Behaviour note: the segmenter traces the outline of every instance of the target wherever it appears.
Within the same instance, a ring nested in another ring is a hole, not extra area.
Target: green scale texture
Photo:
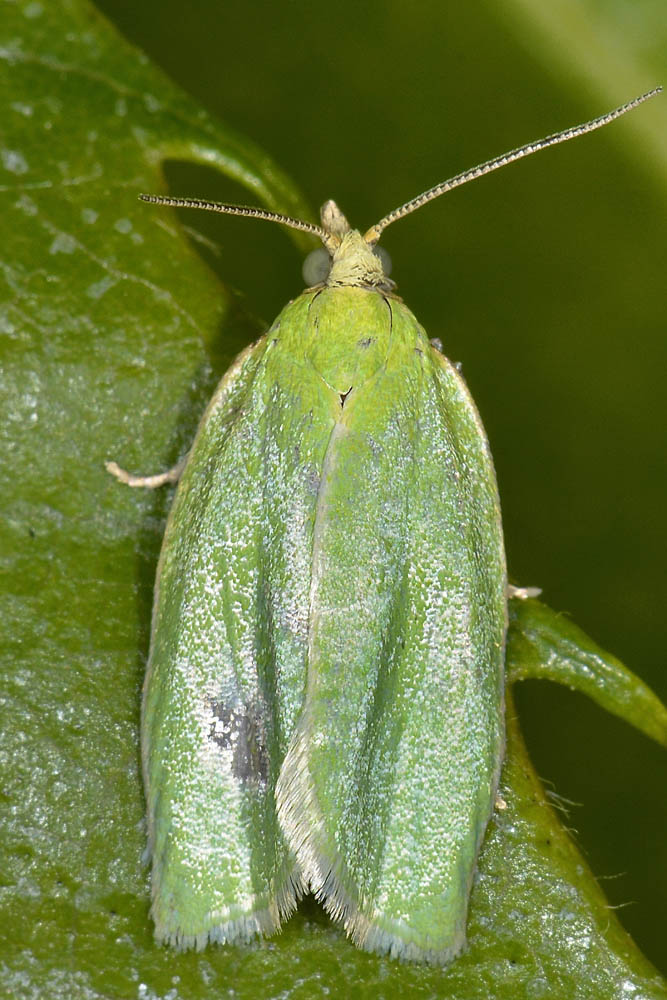
[[[461,377],[436,349],[401,300],[364,287],[310,289],[284,309],[267,335],[238,358],[220,385],[203,420],[175,498],[158,570],[151,653],[144,700],[143,737],[157,938],[185,947],[274,932],[304,891],[314,891],[362,948],[444,963],[463,948],[468,899],[479,847],[493,806],[503,748],[503,659],[506,622],[506,579],[499,506],[492,463],[481,423]]]

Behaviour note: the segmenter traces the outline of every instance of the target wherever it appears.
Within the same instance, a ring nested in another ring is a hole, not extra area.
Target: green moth
[[[494,806],[504,746],[503,680],[507,585],[499,501],[488,441],[465,383],[396,294],[376,242],[386,226],[453,187],[542,148],[602,126],[643,101],[646,95],[598,119],[523,147],[448,180],[391,213],[363,235],[351,228],[333,201],[324,204],[321,227],[256,209],[150,196],[144,200],[270,219],[316,233],[324,245],[306,265],[307,289],[285,307],[266,334],[240,355],[222,380],[203,418],[179,482],[158,565],[149,662],[144,690],[142,736],[156,938],[180,948],[239,942],[276,932],[305,892],[313,892],[358,946],[376,952],[444,965],[464,948],[468,902],[480,846]],[[130,477],[111,462],[109,469],[130,485],[154,485],[176,476]]]

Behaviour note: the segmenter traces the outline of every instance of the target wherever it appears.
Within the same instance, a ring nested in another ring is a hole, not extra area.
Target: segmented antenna
[[[608,124],[662,91],[662,87],[658,86],[652,90],[601,116],[590,121],[561,131],[541,139],[533,141],[472,168],[436,185],[388,214],[364,234],[366,241],[370,243],[376,242],[383,230],[392,223],[404,217],[430,201],[455,188],[538,151],[585,134]]]
[[[248,206],[233,205],[198,199],[147,194],[139,194],[139,200],[149,203],[178,208],[193,208],[226,214],[253,218],[276,222],[286,225],[292,228],[313,234],[324,240],[328,235],[322,227],[315,224],[256,207]]]

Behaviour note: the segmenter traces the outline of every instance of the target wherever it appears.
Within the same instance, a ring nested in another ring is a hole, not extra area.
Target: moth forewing
[[[311,594],[310,652],[304,709],[277,785],[278,816],[311,888],[362,947],[444,964],[463,947],[469,890],[480,840],[492,809],[503,747],[502,674],[506,599],[504,558],[498,499],[487,445],[471,400],[456,372],[435,352],[411,313],[399,302],[358,288],[344,293],[325,291],[318,312],[343,317],[331,334],[344,341],[348,358],[360,353],[358,334],[344,325],[351,306],[338,298],[368,297],[375,303],[375,325],[365,320],[365,339],[387,343],[383,364],[358,379],[344,404],[325,462],[331,472],[317,513],[317,586]]]
[[[233,941],[273,932],[295,905],[299,881],[296,866],[274,819],[273,788],[282,751],[273,691],[263,680],[261,661],[269,658],[262,644],[258,610],[253,595],[262,566],[257,557],[253,526],[263,518],[261,449],[253,445],[254,423],[266,412],[256,388],[256,369],[267,348],[262,342],[242,357],[221,383],[198,432],[170,514],[158,570],[150,656],[144,692],[142,743],[149,818],[149,841],[153,862],[153,914],[158,938],[180,947],[203,946],[208,940]]]

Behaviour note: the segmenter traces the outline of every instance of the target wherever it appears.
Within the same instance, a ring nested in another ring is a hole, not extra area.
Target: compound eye
[[[386,249],[380,246],[373,247],[373,252],[379,259],[381,263],[385,276],[389,277],[392,269],[392,262],[390,254],[388,253]]]
[[[328,276],[331,269],[331,258],[328,252],[323,246],[308,254],[303,263],[302,268],[302,276],[307,287],[312,287],[324,283]]]

